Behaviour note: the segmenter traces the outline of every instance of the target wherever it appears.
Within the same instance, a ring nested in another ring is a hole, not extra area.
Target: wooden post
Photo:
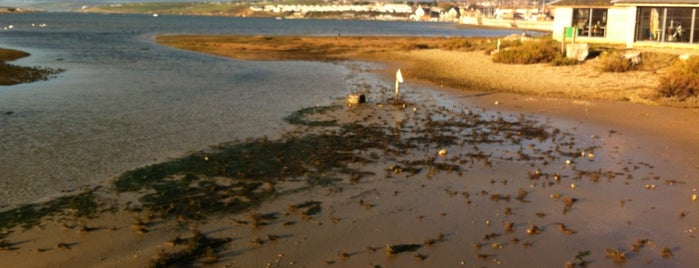
[[[564,30],[562,32],[562,36],[561,49],[561,53],[564,54],[565,52],[566,33],[566,27],[564,27]]]

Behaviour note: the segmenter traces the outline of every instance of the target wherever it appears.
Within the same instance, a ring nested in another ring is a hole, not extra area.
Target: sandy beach
[[[494,64],[483,51],[465,52],[430,49],[384,53],[371,59],[383,63],[370,68],[352,61],[335,62],[352,70],[345,79],[358,84],[357,75],[378,75],[379,83],[354,88],[367,97],[367,103],[348,106],[341,97],[332,105],[297,111],[277,139],[257,137],[192,154],[180,162],[155,164],[115,178],[115,184],[84,191],[104,206],[85,217],[71,217],[71,210],[40,219],[38,224],[24,228],[21,223],[0,233],[0,263],[8,267],[137,267],[176,264],[225,267],[522,267],[691,267],[698,266],[696,233],[699,216],[697,164],[699,160],[699,116],[698,110],[659,106],[649,98],[660,74],[651,72],[601,73],[593,67],[594,62],[564,67]],[[393,100],[393,74],[400,67],[405,78],[399,100]],[[161,204],[153,201],[172,193],[179,197]],[[247,166],[231,163],[231,159],[243,159]],[[283,148],[271,154],[267,148]],[[169,188],[172,182],[184,188]]]

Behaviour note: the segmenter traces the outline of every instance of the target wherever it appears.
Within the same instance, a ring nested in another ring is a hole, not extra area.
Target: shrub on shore
[[[600,71],[605,72],[625,72],[633,70],[637,65],[633,63],[631,59],[624,57],[623,53],[615,52],[609,52],[603,53],[598,57],[598,67]]]
[[[520,45],[509,46],[501,46],[501,51],[497,53],[493,56],[493,61],[498,63],[521,64],[549,63],[556,59],[561,58],[560,47],[559,43],[551,39],[543,39],[527,42],[519,42]],[[508,49],[503,49],[505,47]]]
[[[670,68],[666,74],[660,77],[660,82],[657,88],[657,92],[660,97],[677,98],[681,100],[688,98],[697,96],[699,92],[699,57],[695,56],[685,60],[676,61]]]
[[[641,62],[635,64],[632,59],[625,56],[623,51],[619,50],[610,50],[600,54],[598,64],[599,70],[603,72],[624,72],[637,70],[654,72],[660,69],[668,67],[675,61],[677,60],[677,56],[665,53],[643,52],[640,53]]]

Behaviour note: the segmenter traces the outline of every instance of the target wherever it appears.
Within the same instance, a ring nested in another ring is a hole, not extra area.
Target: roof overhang
[[[612,0],[611,3],[615,5],[621,4],[624,5],[657,5],[676,6],[699,5],[699,0]]]

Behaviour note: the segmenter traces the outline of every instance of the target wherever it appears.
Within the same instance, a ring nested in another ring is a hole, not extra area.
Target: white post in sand
[[[403,83],[404,82],[403,79],[400,69],[398,69],[396,73],[395,90],[394,102],[396,102],[398,101],[399,91],[399,83]]]

